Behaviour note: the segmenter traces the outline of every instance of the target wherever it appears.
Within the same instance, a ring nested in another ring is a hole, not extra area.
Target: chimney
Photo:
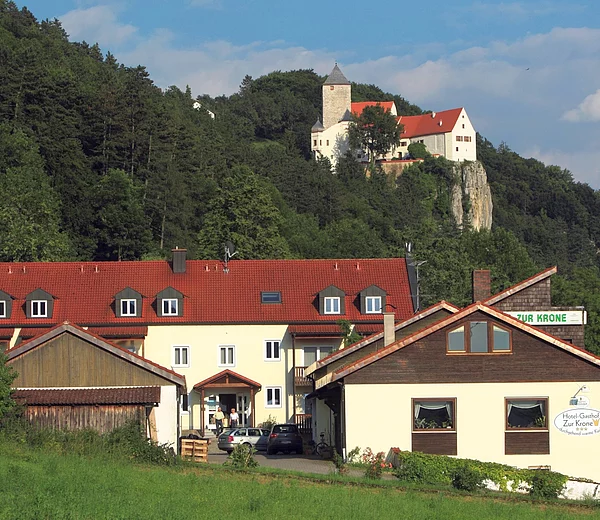
[[[186,257],[187,249],[182,249],[177,248],[172,250],[172,267],[173,273],[186,273]]]
[[[384,348],[395,341],[395,332],[394,330],[395,316],[394,312],[383,312],[384,322]]]
[[[473,270],[473,302],[482,301],[490,297],[491,293],[491,279],[490,270]]]

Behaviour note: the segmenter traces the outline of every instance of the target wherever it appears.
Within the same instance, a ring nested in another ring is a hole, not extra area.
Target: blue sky
[[[159,87],[190,85],[194,94],[218,95],[234,93],[246,73],[256,77],[272,71],[308,68],[327,75],[336,60],[349,80],[378,85],[384,90],[399,94],[423,108],[437,111],[464,106],[477,130],[496,145],[504,142],[519,154],[569,169],[576,179],[600,190],[600,2],[539,0],[509,2],[461,0],[400,3],[386,0],[356,1],[206,0],[17,0],[18,7],[27,6],[38,19],[59,18],[73,41],[98,42],[105,52],[110,50],[125,65],[145,65]]]

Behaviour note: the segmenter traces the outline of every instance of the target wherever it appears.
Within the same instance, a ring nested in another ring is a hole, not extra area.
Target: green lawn
[[[260,519],[380,519],[385,518],[446,519],[537,519],[600,518],[600,509],[571,506],[453,495],[452,493],[403,491],[389,485],[380,487],[364,487],[336,482],[317,482],[265,471],[240,473],[215,466],[165,468],[43,452],[0,442],[0,519],[175,519],[184,520],[200,518],[219,519],[237,518]]]

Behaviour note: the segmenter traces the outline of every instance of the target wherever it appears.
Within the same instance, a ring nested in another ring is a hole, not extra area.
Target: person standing
[[[223,421],[225,417],[221,407],[218,407],[217,411],[214,416],[215,420],[216,428],[216,433],[217,437],[222,433],[223,429]]]
[[[239,416],[235,408],[231,408],[230,419],[230,425],[233,429],[234,428],[238,426],[239,419]]]

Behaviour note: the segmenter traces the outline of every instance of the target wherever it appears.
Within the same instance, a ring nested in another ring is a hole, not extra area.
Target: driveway
[[[323,460],[320,456],[314,455],[285,455],[281,454],[275,455],[268,455],[264,452],[260,451],[253,456],[260,466],[276,468],[316,474],[329,474],[334,472],[334,466],[332,462],[327,460]],[[222,464],[226,461],[228,457],[227,453],[218,449],[216,441],[212,441],[209,447],[208,462],[215,464]]]

